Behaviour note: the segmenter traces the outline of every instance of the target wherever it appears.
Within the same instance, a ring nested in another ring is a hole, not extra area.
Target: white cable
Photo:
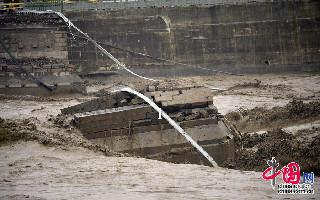
[[[128,87],[124,88],[123,88],[113,91],[113,93],[118,92],[128,92],[136,95],[143,99],[159,113],[161,113],[161,114],[172,126],[188,140],[202,155],[211,163],[213,167],[218,167],[218,165],[213,159],[201,146],[197,144],[197,142],[192,139],[177,123],[173,120],[160,108],[152,101],[149,98],[142,94]]]
[[[213,167],[218,167],[218,165],[208,153],[199,145],[173,120],[152,101],[149,98],[142,94],[130,88],[126,87],[112,92],[121,92],[123,91],[131,93],[136,95],[143,99],[159,113],[159,115],[163,116],[174,128],[188,140],[202,155],[211,163]],[[107,51],[98,44],[85,33],[84,33],[78,28],[66,17],[60,12],[54,12],[58,15],[67,23],[68,23],[69,28],[71,26],[81,33],[82,34],[97,47],[104,53],[119,65],[132,74],[141,78],[153,81],[157,81],[156,80],[145,77],[144,77],[133,72],[127,68],[127,67],[114,57]]]
[[[141,78],[152,81],[158,81],[156,80],[139,75],[135,73],[130,70],[123,64],[110,53],[107,51],[102,47],[95,41],[88,36],[88,34],[83,32],[77,27],[64,15],[60,12],[54,12],[58,15],[67,23],[69,27],[71,27],[70,26],[74,28],[79,32],[82,34],[98,48],[105,54],[120,66],[127,71],[132,74],[140,78]]]

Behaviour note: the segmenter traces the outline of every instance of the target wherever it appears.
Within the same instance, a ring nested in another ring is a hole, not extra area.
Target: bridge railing
[[[49,2],[26,2],[25,5],[25,9],[31,10],[42,11],[52,10],[53,11],[61,11],[61,7],[62,1],[51,1]]]
[[[92,1],[70,1],[64,2],[62,6],[62,1],[58,1],[44,2],[37,2],[35,3],[27,2],[25,6],[26,9],[42,11],[48,10],[59,11],[74,11],[97,10],[108,10],[131,9],[144,8],[167,7],[173,7],[196,6],[208,6],[230,4],[239,4],[261,2],[267,2],[278,1],[276,0],[103,0],[98,2]]]

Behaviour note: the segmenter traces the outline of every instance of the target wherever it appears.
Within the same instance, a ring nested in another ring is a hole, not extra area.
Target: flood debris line
[[[142,94],[130,88],[126,87],[127,88],[122,88],[118,90],[114,91],[115,92],[128,92],[134,94],[138,96],[144,100],[151,106],[159,113],[161,113],[161,116],[165,119],[180,133],[207,159],[212,165],[214,167],[218,167],[218,165],[209,154],[190,137],[177,123],[173,120],[152,101],[149,98]]]
[[[102,47],[94,40],[89,37],[88,34],[83,32],[77,27],[64,15],[60,12],[54,12],[58,15],[67,23],[69,27],[73,27],[74,28],[79,32],[82,34],[90,41],[99,49],[106,55],[120,66],[127,71],[135,76],[139,77],[140,78],[152,81],[158,81],[156,80],[139,75],[135,73],[130,70],[123,64],[110,53],[107,51]]]

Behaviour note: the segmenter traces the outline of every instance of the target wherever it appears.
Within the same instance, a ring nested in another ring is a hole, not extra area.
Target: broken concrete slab
[[[21,88],[22,86],[22,84],[11,84],[7,86],[10,88]]]
[[[35,83],[29,83],[24,85],[26,86],[24,87],[28,88],[32,88],[39,87],[39,85]]]

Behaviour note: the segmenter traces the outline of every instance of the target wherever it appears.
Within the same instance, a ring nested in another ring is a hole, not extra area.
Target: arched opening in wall
[[[265,60],[265,65],[270,65],[270,62],[267,60]]]

